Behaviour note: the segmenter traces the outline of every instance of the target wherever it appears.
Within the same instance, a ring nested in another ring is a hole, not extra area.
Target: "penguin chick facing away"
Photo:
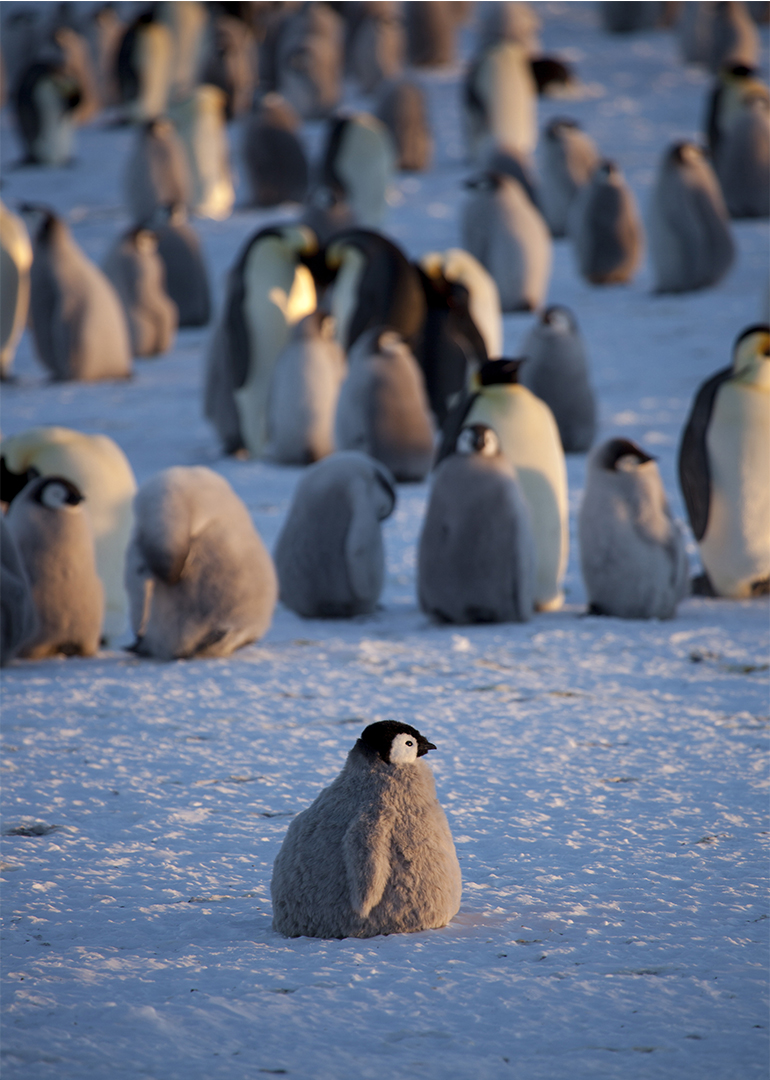
[[[585,492],[578,519],[581,563],[590,613],[628,618],[672,618],[679,600],[688,592],[688,565],[682,532],[670,512],[656,462],[632,441],[612,439],[598,447],[589,460]]]
[[[419,542],[417,590],[421,609],[440,620],[455,623],[526,621],[532,616],[535,590],[535,552],[529,510],[514,469],[502,455],[496,433],[487,425],[475,424],[460,431],[455,452],[443,460],[437,469]]]
[[[129,595],[132,626],[137,639],[133,649],[140,655],[168,659],[227,656],[234,650],[261,637],[269,627],[277,597],[277,583],[272,561],[251,521],[248,511],[224,478],[204,467],[171,467],[154,476],[141,487],[134,502],[135,526],[126,557],[126,588]]]
[[[172,347],[178,324],[178,308],[165,291],[165,266],[158,253],[158,243],[154,234],[146,229],[134,229],[119,239],[108,254],[103,266],[104,272],[115,288],[123,304],[128,322],[133,354],[142,357],[158,355],[167,351]]]
[[[98,651],[104,608],[103,588],[97,573],[91,526],[83,505],[83,496],[74,484],[60,476],[43,476],[31,481],[12,502],[5,519],[23,563],[31,586],[33,602],[38,618],[38,629],[19,649],[19,656],[34,659],[49,657],[58,654],[91,656]]]
[[[387,468],[371,457],[352,451],[340,451],[309,468],[297,486],[290,510],[278,539],[274,555],[282,602],[300,615],[308,618],[349,617],[373,612],[383,589],[385,569],[381,522],[391,514],[396,502],[395,480]]]
[[[594,285],[627,282],[632,278],[640,263],[643,249],[643,232],[635,200],[620,171],[612,162],[604,161],[595,170],[590,180],[580,191],[573,202],[569,217],[568,231],[581,275]]]
[[[437,799],[432,772],[423,758],[435,746],[410,725],[392,720],[368,725],[354,746],[339,777],[291,822],[274,864],[271,886],[274,930],[288,937],[363,938],[381,934],[415,932],[445,926],[459,910],[461,895],[461,873],[446,816]]]

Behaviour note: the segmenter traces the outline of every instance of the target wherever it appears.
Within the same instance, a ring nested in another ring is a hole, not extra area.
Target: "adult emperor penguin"
[[[365,332],[348,354],[348,373],[339,393],[335,422],[335,444],[340,449],[363,451],[386,465],[398,481],[409,482],[423,480],[430,469],[434,450],[435,428],[420,367],[408,346],[396,332],[385,328]]]
[[[597,167],[589,181],[575,197],[570,214],[569,233],[581,275],[594,285],[626,282],[631,279],[640,264],[643,250],[643,232],[634,197],[621,172],[615,164],[605,160]]]
[[[108,253],[103,266],[104,272],[115,288],[123,304],[128,322],[133,355],[142,357],[153,356],[167,351],[172,347],[178,324],[178,308],[165,291],[165,266],[158,253],[158,243],[155,234],[149,230],[140,228],[131,230],[119,238]]]
[[[179,205],[157,208],[144,225],[154,233],[158,247],[158,254],[165,267],[165,291],[178,308],[179,327],[207,325],[211,315],[211,294],[206,264],[198,235],[190,223],[184,206]]]
[[[127,601],[123,581],[124,560],[132,525],[132,503],[136,488],[134,474],[126,456],[114,441],[105,435],[91,435],[61,427],[36,427],[15,435],[6,436],[0,444],[0,499],[10,503],[30,480],[40,476],[60,475],[75,485],[84,497],[84,509],[92,530],[97,571],[104,587],[105,601],[103,636],[110,642],[125,631],[127,619]]]
[[[287,937],[364,938],[382,934],[420,931],[445,926],[459,910],[461,895],[461,873],[446,816],[438,801],[431,770],[421,758],[435,746],[410,725],[397,721],[382,721],[367,726],[354,746],[339,777],[291,822],[272,870],[273,929]]]
[[[533,613],[535,589],[535,552],[529,510],[515,471],[503,455],[495,432],[484,424],[462,428],[454,452],[445,458],[436,470],[418,546],[417,593],[422,610],[443,622],[461,623],[527,621]]]
[[[262,98],[257,108],[245,123],[242,147],[242,155],[254,203],[260,207],[274,206],[284,202],[302,202],[307,192],[309,172],[307,156],[299,136],[300,118],[288,102],[275,93],[269,93]]]
[[[226,95],[226,113],[228,121],[245,115],[251,107],[257,82],[257,75],[255,27],[251,25],[250,12],[239,5],[236,9],[222,10],[212,16],[211,36],[201,78],[202,83],[217,86],[224,90]]]
[[[19,656],[40,659],[58,654],[91,656],[98,651],[104,608],[103,588],[96,569],[93,537],[89,519],[83,507],[83,497],[77,487],[64,477],[44,476],[32,480],[12,502],[6,515],[6,521],[22,559],[31,586],[33,600],[38,619],[38,630],[20,647]]]
[[[540,182],[539,193],[542,210],[553,236],[561,237],[566,235],[569,213],[577,193],[588,183],[600,160],[599,152],[593,140],[572,119],[559,117],[551,120],[545,128],[539,147]]]
[[[528,162],[537,144],[537,89],[526,50],[522,45],[511,41],[503,41],[483,51],[470,68],[466,77],[464,96],[464,114],[470,158],[478,161],[492,144],[518,155]]]
[[[589,458],[584,496],[578,517],[581,565],[590,613],[625,618],[652,618],[667,619],[673,617],[678,603],[688,591],[688,564],[682,532],[671,514],[655,460],[629,439],[613,438],[599,446]]]
[[[34,604],[31,587],[24,564],[4,515],[0,514],[0,666],[4,666],[17,655],[27,641],[32,638],[38,627],[38,619]]]
[[[270,390],[268,413],[269,442],[266,451],[267,459],[285,464],[308,464],[331,454],[334,449],[334,420],[339,391],[346,372],[346,360],[344,352],[334,337],[334,320],[317,310],[306,316],[293,327],[289,341],[276,359]]]
[[[27,162],[50,166],[59,166],[67,163],[72,159],[76,124],[75,113],[81,99],[81,91],[75,80],[63,70],[62,65],[44,59],[35,61],[26,68],[15,91],[14,99],[20,135],[25,146]]]
[[[282,602],[298,614],[307,618],[351,617],[374,611],[381,595],[385,577],[385,562],[381,524],[393,511],[396,500],[395,479],[383,464],[364,454],[353,451],[340,451],[313,465],[300,480],[274,552]]]
[[[399,79],[386,84],[381,91],[375,114],[385,125],[389,131],[397,152],[397,169],[408,171],[426,171],[430,166],[433,154],[433,141],[428,117],[425,93],[417,82],[407,79]]]
[[[267,425],[269,393],[276,359],[288,341],[291,326],[316,309],[316,294],[312,276],[300,259],[316,249],[315,235],[303,225],[283,225],[260,230],[247,241],[229,275],[222,318],[210,344],[205,392],[205,414],[217,429],[227,454],[244,450],[256,457],[263,453],[268,436]]]
[[[122,304],[112,285],[101,271],[89,260],[73,238],[65,222],[50,211],[42,208],[27,208],[42,217],[34,238],[29,321],[38,355],[55,379],[89,381],[124,378],[131,374],[131,352],[129,332]]]
[[[367,113],[359,113],[345,117],[338,117],[330,122],[321,168],[321,186],[334,197],[348,204],[357,225],[366,229],[378,228],[387,212],[386,196],[394,177],[396,165],[396,148],[387,126],[374,116]]]
[[[221,88],[207,84],[196,88],[190,96],[170,106],[168,116],[181,140],[186,154],[191,182],[192,206],[198,216],[215,220],[224,220],[230,215],[235,199],[235,195],[229,157],[229,146],[226,122],[226,94]]]
[[[462,208],[461,230],[462,244],[489,272],[498,287],[502,311],[536,310],[543,303],[549,284],[552,255],[552,241],[545,221],[518,181],[500,173],[485,173],[468,183],[472,192]]]
[[[732,365],[711,376],[698,390],[683,435],[679,453],[679,478],[692,530],[698,544],[705,573],[704,578],[695,582],[696,591],[733,598],[743,598],[770,592],[770,325],[760,324],[747,328],[735,342]]]
[[[22,218],[10,212],[0,200],[0,378],[8,378],[18,344],[26,324],[30,297],[30,271],[33,255],[29,234]]]
[[[135,525],[126,558],[125,581],[130,600],[131,624],[137,638],[132,651],[165,660],[198,657],[222,657],[261,637],[269,628],[277,597],[277,581],[272,561],[251,521],[248,510],[224,478],[205,467],[174,467],[158,473],[141,487],[134,501]]]
[[[503,453],[515,470],[529,508],[536,553],[535,609],[541,611],[557,610],[564,604],[561,583],[566,569],[569,545],[567,477],[565,459],[556,422],[549,407],[517,380],[522,360],[497,359],[484,364],[474,381],[475,389],[455,407],[445,423],[437,463],[453,452],[463,427],[479,423],[491,427],[497,435]]]
[[[120,97],[125,107],[126,119],[139,124],[151,121],[163,115],[167,110],[172,73],[174,43],[170,29],[151,10],[142,13],[129,26],[122,37],[116,59],[116,73]]]
[[[583,453],[589,449],[593,441],[596,428],[596,401],[590,381],[586,351],[574,314],[568,309],[559,305],[552,305],[544,311],[523,342],[521,352],[525,360],[519,372],[520,382],[550,407],[556,421],[564,453]]]
[[[676,144],[664,153],[651,199],[648,223],[650,252],[655,271],[657,292],[684,292],[715,284],[723,277],[733,262],[735,252],[728,215],[717,178],[701,149],[693,143],[685,142]]]
[[[159,207],[176,206],[191,207],[193,203],[193,186],[190,167],[184,145],[170,120],[162,118],[149,121],[137,128],[133,147],[124,176],[124,196],[127,209],[134,223],[140,224],[149,220]]]

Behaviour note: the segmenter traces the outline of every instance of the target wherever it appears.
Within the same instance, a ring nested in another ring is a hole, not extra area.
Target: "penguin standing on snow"
[[[328,3],[307,3],[287,15],[281,23],[275,44],[276,89],[296,110],[306,120],[326,117],[337,106],[342,94],[344,27],[340,16]]]
[[[424,92],[420,85],[408,79],[400,79],[385,86],[380,94],[376,115],[387,126],[396,148],[398,169],[406,171],[425,171],[430,167],[433,151],[433,144]]]
[[[62,477],[44,476],[31,481],[13,501],[6,515],[6,521],[23,562],[31,586],[34,605],[38,616],[38,629],[20,648],[19,655],[31,659],[39,659],[59,654],[91,656],[98,651],[104,608],[103,588],[96,569],[93,537],[89,520],[83,506],[83,496],[74,484]]]
[[[470,158],[478,161],[492,144],[520,158],[528,163],[537,143],[537,89],[527,51],[520,43],[503,41],[486,49],[471,66],[466,77],[464,100],[465,123]]]
[[[341,451],[312,466],[300,480],[274,552],[282,602],[298,614],[307,618],[351,617],[374,612],[384,584],[385,564],[381,524],[392,512],[396,501],[395,480],[385,466],[366,455],[351,451]]]
[[[735,342],[732,365],[711,377],[698,389],[683,435],[679,453],[679,478],[692,530],[698,544],[705,574],[693,583],[696,592],[735,598],[767,594],[770,589],[770,325],[760,324],[746,329]]]
[[[38,627],[38,619],[34,604],[31,587],[24,564],[4,515],[0,515],[0,666],[4,666],[16,656],[26,642],[31,639]]]
[[[432,772],[422,758],[435,747],[414,728],[399,721],[383,721],[367,726],[354,746],[339,777],[291,822],[274,865],[271,886],[274,930],[288,937],[304,936],[325,938],[372,937],[381,934],[415,932],[445,926],[458,911],[461,897],[461,873],[446,817],[437,799]]]
[[[585,492],[578,518],[582,574],[585,583],[590,613],[625,618],[670,618],[674,616],[677,604],[688,591],[688,565],[682,532],[670,513],[661,479],[655,461],[633,442],[616,437],[598,447],[589,460]]]
[[[170,121],[164,118],[151,120],[137,129],[133,148],[124,176],[124,193],[126,206],[134,224],[146,223],[159,207],[172,206],[191,207],[193,202],[192,181],[189,164],[183,143]]]
[[[33,256],[31,241],[24,221],[18,216],[10,212],[0,200],[0,378],[8,378],[16,350],[27,320],[30,295],[30,272]]]
[[[152,356],[166,352],[172,347],[178,324],[178,308],[165,291],[165,267],[158,254],[158,244],[155,235],[147,229],[133,229],[119,239],[107,255],[103,267],[104,272],[115,288],[123,304],[128,322],[133,355],[141,357]]]
[[[158,207],[143,225],[154,233],[158,247],[158,255],[164,265],[166,292],[178,309],[179,327],[202,326],[209,322],[211,313],[211,295],[207,269],[198,235],[188,220],[186,210],[182,204],[176,206]]]
[[[748,90],[741,96],[740,103],[721,142],[717,165],[717,171],[726,203],[731,217],[738,219],[770,216],[770,93],[765,85]]]
[[[351,5],[358,10],[352,17],[347,48],[348,66],[363,93],[373,93],[386,81],[397,78],[402,72],[405,47],[405,33],[399,4],[390,2],[377,2]]]
[[[81,100],[81,91],[77,83],[64,69],[62,65],[40,59],[29,65],[23,73],[15,93],[15,103],[19,132],[26,149],[28,162],[49,166],[62,166],[72,159],[76,122],[75,115]]]
[[[479,423],[461,430],[454,453],[444,459],[437,469],[419,542],[417,590],[421,609],[442,621],[455,623],[526,622],[533,613],[535,586],[535,553],[528,507],[512,466],[501,453],[498,438],[490,427]]]
[[[268,630],[277,598],[277,581],[272,561],[251,521],[248,510],[224,478],[204,467],[172,467],[157,474],[141,486],[134,503],[135,527],[126,557],[125,582],[130,601],[131,623],[137,639],[132,651],[166,660],[197,657],[222,657],[261,637]]]
[[[324,192],[329,200],[348,206],[356,225],[365,229],[377,228],[381,223],[387,210],[386,195],[396,172],[396,148],[388,128],[382,121],[367,112],[331,120],[325,149],[323,153],[320,177],[320,191],[314,192],[313,201]]]
[[[294,109],[277,94],[271,93],[263,97],[258,107],[245,123],[242,147],[242,155],[254,203],[258,207],[274,206],[284,202],[302,202],[307,192],[309,171],[306,153],[298,135],[301,122]]]
[[[562,237],[566,235],[570,209],[578,192],[587,184],[600,161],[600,155],[594,142],[579,126],[576,121],[566,118],[554,118],[545,129],[539,147],[540,181],[539,195],[543,213],[554,237]]]
[[[127,29],[120,42],[115,62],[116,76],[120,99],[125,106],[126,118],[133,122],[142,123],[153,120],[166,112],[171,84],[174,44],[171,30],[150,11],[142,13]]]
[[[230,215],[235,199],[235,194],[229,160],[229,146],[226,122],[226,93],[220,88],[211,84],[197,87],[189,97],[170,106],[168,114],[183,145],[189,168],[192,190],[192,205],[198,216],[215,220],[224,220]]]
[[[580,191],[574,201],[570,215],[569,230],[580,274],[593,284],[609,284],[629,281],[637,269],[641,260],[643,247],[643,232],[634,197],[619,169],[611,161],[604,161],[597,167],[590,180]]]

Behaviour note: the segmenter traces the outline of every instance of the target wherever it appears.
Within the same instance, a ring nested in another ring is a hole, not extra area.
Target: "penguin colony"
[[[107,107],[134,130],[123,179],[130,229],[115,237],[100,269],[85,255],[64,219],[47,206],[0,207],[0,373],[11,381],[14,354],[27,319],[38,358],[56,381],[129,379],[133,359],[168,352],[179,327],[204,326],[217,314],[207,353],[203,407],[226,454],[309,467],[297,486],[271,559],[246,507],[223,477],[204,467],[174,466],[136,486],[130,465],[113,440],[58,428],[32,430],[2,442],[2,616],[0,660],[93,653],[133,629],[136,655],[167,659],[224,656],[267,633],[277,600],[305,618],[367,616],[377,609],[386,576],[382,526],[397,504],[397,484],[433,477],[417,553],[417,602],[429,617],[448,623],[523,621],[561,606],[569,542],[565,453],[586,454],[596,438],[598,409],[577,317],[549,294],[553,241],[566,238],[579,275],[597,288],[632,281],[648,247],[656,292],[677,293],[716,286],[737,257],[730,219],[770,215],[770,93],[757,72],[757,35],[741,4],[684,6],[679,29],[682,54],[714,75],[704,134],[710,153],[691,141],[664,149],[644,220],[622,170],[569,115],[553,119],[538,133],[538,96],[577,86],[567,65],[539,53],[538,20],[527,4],[496,4],[482,21],[461,102],[469,166],[458,247],[410,258],[387,233],[388,195],[396,172],[429,170],[434,150],[428,103],[418,69],[455,63],[459,4],[277,6],[273,12],[210,14],[201,3],[155,5],[126,24],[109,8],[93,16],[99,31],[41,14],[19,48],[5,35],[7,81],[26,163],[59,167],[77,155],[77,129]],[[367,936],[444,926],[460,906],[460,868],[424,755],[435,747],[414,728],[393,720],[366,728],[337,780],[292,822],[274,867],[274,928],[286,936]],[[768,593],[770,576],[770,329],[763,323],[737,334],[732,363],[697,390],[679,451],[680,484],[703,566],[694,591],[739,599]],[[589,456],[577,531],[589,613],[626,618],[671,618],[691,586],[681,527],[672,517],[655,461],[641,446],[616,436]],[[247,238],[232,264],[218,313],[212,311],[211,286],[194,218],[223,220],[236,200],[227,122],[243,117],[241,157],[251,202],[284,215]],[[607,32],[633,33],[656,5],[603,4]],[[515,359],[504,356],[502,311],[536,313]],[[341,110],[345,70],[372,99],[371,113]],[[307,120],[325,125],[315,161],[308,153]]]

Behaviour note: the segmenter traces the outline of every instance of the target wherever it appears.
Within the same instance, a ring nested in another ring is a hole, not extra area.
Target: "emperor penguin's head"
[[[399,765],[412,764],[420,757],[436,747],[421,735],[413,726],[396,721],[382,721],[369,725],[362,733],[358,742],[365,748],[380,757],[385,763]]]
[[[574,314],[567,307],[560,305],[550,305],[543,313],[540,319],[541,324],[546,327],[557,333],[565,335],[575,333],[577,329],[577,326]]]
[[[456,448],[457,453],[464,456],[478,455],[489,458],[496,457],[500,452],[500,443],[497,435],[491,427],[481,423],[468,426],[462,429],[457,439]]]
[[[84,497],[78,488],[69,480],[60,476],[46,476],[34,482],[34,487],[30,492],[30,498],[48,509],[57,511],[66,508],[76,507],[84,501]]]
[[[754,324],[743,331],[738,337],[733,348],[733,369],[736,377],[740,377],[755,374],[760,365],[770,363],[770,324]]]

